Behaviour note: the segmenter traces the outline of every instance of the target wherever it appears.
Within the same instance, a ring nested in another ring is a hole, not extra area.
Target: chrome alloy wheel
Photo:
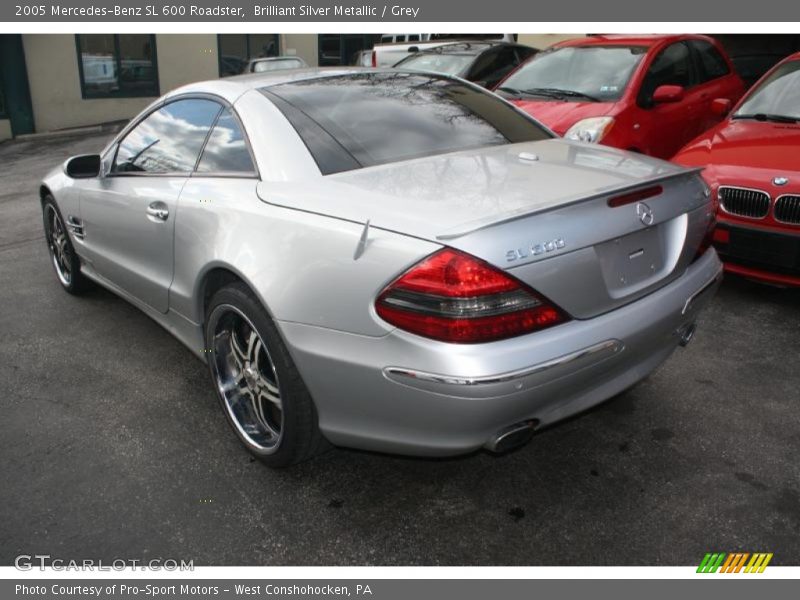
[[[281,442],[283,423],[283,409],[279,383],[274,363],[266,346],[250,320],[237,308],[227,303],[216,307],[209,317],[208,331],[212,333],[209,361],[214,379],[226,411],[244,441],[256,452],[266,454],[273,452]]]
[[[55,208],[50,204],[46,205],[47,234],[48,238],[47,241],[52,261],[57,274],[63,285],[69,287],[72,280],[72,256],[67,233],[59,215]]]

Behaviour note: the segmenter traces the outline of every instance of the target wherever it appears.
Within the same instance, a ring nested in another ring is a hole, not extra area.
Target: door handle
[[[148,216],[151,220],[163,222],[166,221],[169,215],[169,211],[165,203],[158,201],[152,203],[147,207],[146,212]]]

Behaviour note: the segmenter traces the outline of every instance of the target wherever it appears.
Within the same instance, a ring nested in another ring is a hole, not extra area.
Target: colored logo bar
[[[773,553],[706,553],[696,572],[701,573],[737,573],[741,572],[746,573],[763,573],[773,556]]]

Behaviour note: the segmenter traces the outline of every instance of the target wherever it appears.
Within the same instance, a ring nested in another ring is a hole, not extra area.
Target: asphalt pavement
[[[229,430],[202,364],[169,334],[128,303],[99,288],[80,299],[63,292],[48,261],[37,194],[38,182],[47,170],[70,155],[100,150],[109,133],[0,143],[0,467],[0,564],[12,564],[18,554],[45,554],[64,559],[181,559],[204,565],[693,565],[708,551],[774,552],[773,565],[800,563],[800,291],[770,288],[729,276],[701,320],[694,341],[638,386],[589,412],[537,434],[527,446],[503,457],[480,453],[454,459],[416,459],[339,449],[288,470],[272,471],[251,459]]]

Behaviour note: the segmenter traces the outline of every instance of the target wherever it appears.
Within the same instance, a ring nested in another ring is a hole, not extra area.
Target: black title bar
[[[800,3],[783,0],[760,0],[757,4],[750,0],[682,0],[656,1],[634,0],[571,0],[567,2],[548,0],[402,0],[396,3],[354,2],[350,3],[327,0],[286,1],[282,0],[194,0],[190,2],[179,0],[55,0],[51,2],[10,0],[0,3],[0,19],[5,22],[219,22],[426,22],[595,22],[599,31],[602,23],[629,22],[780,22],[784,33],[799,33],[797,24],[800,20]]]

